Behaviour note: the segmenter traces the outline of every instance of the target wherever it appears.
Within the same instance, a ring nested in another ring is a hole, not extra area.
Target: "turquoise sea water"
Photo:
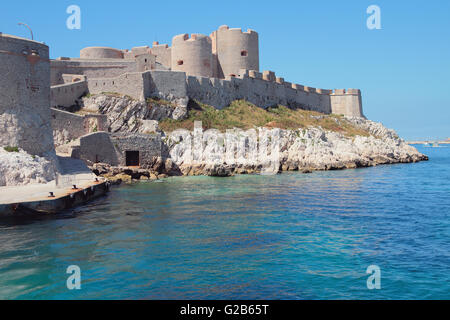
[[[450,148],[418,148],[431,157],[429,162],[340,171],[318,172],[311,174],[289,173],[276,176],[238,176],[230,178],[193,177],[189,178],[172,178],[160,183],[142,183],[113,189],[110,195],[91,204],[63,214],[57,217],[23,220],[0,220],[0,298],[5,299],[450,299]],[[78,265],[81,269],[82,290],[69,291],[66,286],[68,265]],[[378,265],[381,269],[381,290],[368,290],[366,269],[369,265]]]

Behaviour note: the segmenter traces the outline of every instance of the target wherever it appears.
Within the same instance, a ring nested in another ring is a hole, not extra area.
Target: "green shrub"
[[[5,149],[4,150],[8,152],[19,152],[19,148],[17,147],[7,146],[3,148]]]

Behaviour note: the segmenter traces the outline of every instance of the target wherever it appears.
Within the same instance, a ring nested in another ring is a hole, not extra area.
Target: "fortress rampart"
[[[123,94],[128,95],[134,99],[140,100],[144,100],[146,98],[145,89],[145,73],[135,72],[131,73],[125,73],[113,78],[89,78],[87,84],[89,93],[93,94],[97,94],[109,92],[114,92]]]
[[[44,156],[54,152],[53,136],[50,121],[50,72],[49,49],[45,44],[0,33],[0,138],[0,147],[7,146],[20,147],[30,154]]]
[[[130,50],[123,50],[101,47],[92,47],[81,50],[79,59],[60,58],[51,62],[51,84],[56,85],[71,82],[69,74],[73,74],[72,81],[86,79],[87,88],[90,93],[115,92],[128,95],[136,99],[143,99],[153,96],[167,99],[188,97],[221,109],[237,99],[244,99],[256,105],[264,108],[278,104],[326,113],[334,113],[352,116],[363,116],[361,91],[354,89],[343,89],[331,90],[312,87],[289,82],[272,71],[259,72],[259,34],[252,30],[244,32],[239,28],[230,28],[225,25],[220,27],[209,36],[198,34],[183,34],[175,36],[172,41],[172,47],[154,42],[152,48],[147,46],[135,47]],[[82,84],[71,84],[52,88],[52,105],[66,105],[82,91]]]
[[[82,75],[88,78],[110,78],[119,76],[125,73],[138,72],[143,72],[149,70],[155,69],[156,65],[156,57],[151,54],[143,54],[135,56],[133,59],[87,59],[67,58],[63,57],[51,61],[51,84],[52,86],[66,83],[63,76],[68,74],[77,75]]]
[[[91,94],[97,94],[109,92],[114,92],[130,96],[134,99],[141,100],[151,97],[157,97],[170,100],[180,98],[185,98],[188,94],[186,84],[186,74],[183,72],[161,71],[149,71],[141,73],[139,72],[133,73],[129,73],[113,78],[108,78],[88,79],[88,89]]]
[[[174,99],[187,97],[220,109],[225,107],[235,100],[244,99],[260,107],[267,108],[278,104],[307,110],[311,110],[328,114],[333,113],[354,116],[362,116],[361,102],[361,95],[359,90],[353,89],[330,90],[313,88],[287,82],[280,78],[275,77],[275,73],[268,71],[261,73],[254,71],[240,70],[239,77],[229,77],[222,79],[194,76],[187,76],[184,72],[166,71],[152,71],[141,73],[132,73],[123,75],[113,79],[109,78],[87,80],[90,93],[117,92],[141,100],[151,97],[157,97],[167,99]],[[263,79],[264,73],[272,81]]]
[[[330,95],[313,92],[309,92],[299,89],[295,89],[291,83],[264,80],[261,73],[244,71],[242,69],[240,77],[227,77],[227,80],[188,76],[187,81],[187,89],[189,97],[221,109],[227,106],[234,100],[243,99],[248,101],[260,107],[266,108],[280,104],[294,108],[299,108],[309,110],[313,110],[324,113],[331,113]]]
[[[69,107],[73,105],[76,100],[80,98],[88,92],[87,80],[85,80],[54,86],[51,87],[50,96],[50,107]]]
[[[82,75],[86,76],[88,78],[106,78],[115,77],[124,74],[124,73],[137,72],[137,65],[135,61],[122,59],[102,60],[87,60],[63,58],[59,58],[59,59],[51,61],[51,86],[62,84],[64,83],[63,75],[67,74]]]

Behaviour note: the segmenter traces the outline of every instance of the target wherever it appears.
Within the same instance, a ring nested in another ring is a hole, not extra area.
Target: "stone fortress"
[[[329,114],[333,113],[348,116],[363,117],[361,95],[358,89],[342,89],[330,90],[315,88],[288,82],[271,71],[259,71],[259,34],[252,30],[244,32],[240,29],[221,26],[209,36],[198,34],[183,34],[175,36],[172,41],[172,46],[156,42],[150,47],[137,47],[127,50],[102,47],[93,47],[85,48],[80,51],[80,58],[61,57],[50,62],[51,70],[51,107],[67,107],[71,105],[85,93],[96,94],[104,92],[113,92],[123,94],[139,100],[154,97],[170,100],[179,99],[191,99],[223,109],[234,100],[243,99],[264,108],[279,104],[294,108],[300,108]]]
[[[304,171],[340,169],[391,163],[403,163],[421,161],[428,158],[403,142],[394,132],[368,120],[363,115],[360,89],[324,90],[287,82],[270,71],[259,72],[259,53],[258,34],[251,30],[244,32],[223,26],[209,36],[197,34],[174,36],[171,47],[154,43],[152,47],[137,47],[127,50],[102,47],[90,47],[81,50],[79,58],[49,59],[49,47],[43,43],[0,33],[0,216],[21,213],[52,213],[84,203],[108,192],[110,180],[152,180],[179,175],[194,175],[227,176],[235,174],[266,173],[268,154],[255,158],[240,156],[235,164],[216,154],[215,149],[224,147],[219,140],[220,129],[212,128],[203,134],[201,123],[195,120],[193,132],[183,129],[167,132],[159,130],[159,121],[169,118],[174,120],[187,118],[189,108],[197,108],[195,101],[220,109],[226,107],[236,100],[245,100],[261,108],[283,105],[292,109],[315,110],[324,115],[310,115],[310,119],[332,121],[342,128],[346,125],[354,129],[350,138],[336,131],[317,126],[294,130],[283,130],[266,125],[255,129],[262,133],[274,130],[279,133],[280,156],[275,165],[269,167],[271,173],[292,170]],[[251,141],[238,130],[239,146],[250,146]],[[266,135],[257,144],[268,145],[271,140]],[[194,149],[196,155],[191,159],[183,157]],[[349,117],[328,117],[324,114],[341,114]],[[210,142],[210,136],[216,136],[216,142]]]
[[[65,146],[72,142],[78,142],[63,153],[89,163],[105,162],[114,165],[126,166],[130,163],[144,164],[154,157],[163,157],[161,133],[151,135],[143,132],[112,132],[107,115],[98,113],[76,114],[68,111],[79,103],[81,98],[89,94],[116,93],[144,102],[148,98],[157,98],[169,101],[182,111],[173,113],[171,117],[177,120],[187,114],[188,100],[194,100],[220,109],[229,105],[232,101],[242,99],[262,108],[278,105],[316,111],[326,114],[340,114],[353,117],[363,117],[361,95],[358,89],[342,89],[330,90],[314,88],[288,82],[271,71],[259,71],[259,34],[252,30],[244,32],[240,29],[222,26],[209,36],[198,34],[182,34],[174,37],[171,46],[154,42],[151,48],[147,46],[125,50],[103,47],[89,47],[81,50],[79,58],[60,57],[54,60],[49,59],[49,48],[45,44],[0,33],[0,147],[18,147],[33,156],[49,159],[54,163],[55,175],[59,168],[55,147]]]

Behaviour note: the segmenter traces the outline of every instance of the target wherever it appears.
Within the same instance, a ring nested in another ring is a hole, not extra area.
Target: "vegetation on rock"
[[[245,130],[256,127],[269,127],[294,130],[301,128],[318,127],[335,132],[339,132],[348,137],[361,136],[370,136],[369,132],[357,127],[340,115],[327,115],[312,111],[300,110],[302,109],[293,110],[280,105],[266,109],[260,108],[244,100],[238,100],[233,102],[227,107],[221,110],[216,109],[213,107],[191,100],[188,106],[189,110],[187,118],[183,120],[166,119],[160,122],[160,129],[167,132],[171,132],[177,129],[182,129],[193,130],[195,121],[202,121],[205,130],[214,128],[224,132],[227,129],[239,128]]]
[[[3,148],[5,149],[4,150],[8,152],[19,152],[19,148],[17,147],[7,146]]]

